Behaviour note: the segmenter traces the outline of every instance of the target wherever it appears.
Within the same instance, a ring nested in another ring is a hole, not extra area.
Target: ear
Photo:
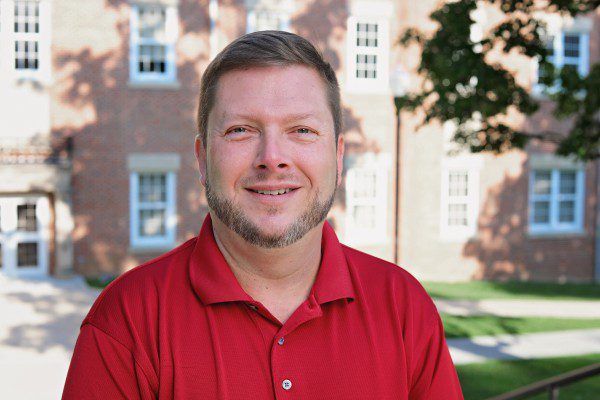
[[[344,145],[344,141],[343,136],[341,133],[338,137],[337,142],[337,151],[336,149],[337,155],[337,186],[341,186],[343,167]]]
[[[198,134],[195,139],[194,148],[199,170],[199,174],[200,174],[199,178],[202,185],[206,186],[207,169],[206,165],[206,149],[203,144],[200,134]]]

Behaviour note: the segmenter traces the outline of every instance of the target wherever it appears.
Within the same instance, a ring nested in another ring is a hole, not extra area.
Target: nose
[[[289,167],[289,151],[286,146],[285,137],[278,132],[264,132],[261,136],[261,141],[254,165],[257,169],[274,171],[278,171]]]

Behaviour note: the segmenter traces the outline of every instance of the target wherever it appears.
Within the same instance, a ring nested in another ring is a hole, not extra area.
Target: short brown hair
[[[323,59],[322,55],[309,41],[302,37],[285,31],[260,31],[247,34],[237,39],[224,48],[208,66],[202,77],[197,118],[198,133],[202,140],[203,145],[206,146],[208,116],[214,104],[218,81],[222,75],[230,71],[246,69],[256,67],[302,65],[314,68],[322,78],[326,86],[329,105],[334,121],[334,129],[336,141],[342,127],[342,121],[339,85],[334,71],[330,64]]]

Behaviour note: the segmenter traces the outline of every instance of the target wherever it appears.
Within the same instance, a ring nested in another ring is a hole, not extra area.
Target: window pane
[[[376,172],[367,170],[355,170],[354,176],[355,178],[352,195],[356,199],[374,199],[376,196]]]
[[[139,202],[149,203],[164,202],[166,201],[166,174],[139,174]]]
[[[572,199],[567,201],[559,201],[559,222],[571,223],[575,221],[575,203]]]
[[[166,231],[165,220],[165,209],[154,209],[152,210],[140,210],[140,217],[139,234],[141,237],[164,236]]]
[[[376,79],[377,75],[377,55],[356,54],[356,78],[363,78]]]
[[[535,201],[533,209],[533,223],[550,223],[550,203],[547,201]]]
[[[468,173],[465,171],[453,171],[449,173],[449,196],[468,196]]]
[[[2,247],[2,243],[0,243],[0,270],[2,269],[3,265],[3,258]]]
[[[23,205],[17,205],[17,219],[18,217],[17,229],[21,231],[37,231],[36,206],[35,204],[27,204]]]
[[[467,209],[467,204],[448,204],[448,226],[468,226]]]
[[[551,194],[551,171],[535,171],[534,175],[533,194]]]
[[[580,36],[578,35],[566,34],[564,37],[564,53],[565,57],[571,57],[578,58],[580,55],[579,47],[580,41]]]
[[[355,206],[353,210],[353,216],[354,222],[356,226],[362,229],[374,229],[376,226],[376,206]]]
[[[139,6],[139,36],[142,38],[153,39],[159,41],[165,41],[166,13],[165,8],[157,6]]]
[[[378,24],[357,23],[356,29],[357,41],[357,46],[370,47],[378,47]]]
[[[148,73],[164,73],[166,69],[166,46],[162,45],[139,45],[139,61],[138,68],[141,73],[147,72]]]
[[[283,30],[284,26],[284,19],[281,13],[273,10],[265,9],[255,10],[256,25],[255,27],[256,31],[269,30]]]
[[[560,194],[576,194],[576,171],[560,171]]]
[[[38,242],[25,242],[23,243],[18,243],[17,248],[18,257],[17,264],[18,267],[36,267],[38,264]]]
[[[16,40],[15,43],[15,69],[24,70],[22,69],[37,70],[38,68],[38,41],[30,41]]]
[[[14,33],[39,33],[39,1],[26,1],[22,0],[20,1],[15,1],[14,6]]]

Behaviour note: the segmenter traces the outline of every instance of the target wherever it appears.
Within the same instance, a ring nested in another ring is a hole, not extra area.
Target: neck
[[[213,229],[216,242],[225,259],[242,288],[254,299],[262,304],[282,323],[306,300],[314,283],[319,267],[321,259],[321,244],[323,223],[319,224],[298,241],[288,246],[281,248],[265,248],[256,246],[247,242],[226,226],[216,216],[212,215]]]

